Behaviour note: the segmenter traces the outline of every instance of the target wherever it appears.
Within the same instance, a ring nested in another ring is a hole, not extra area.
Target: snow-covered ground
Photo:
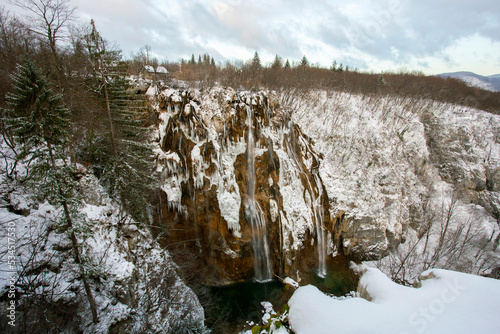
[[[439,269],[428,270],[420,275],[420,288],[401,286],[393,282],[377,269],[371,268],[366,271],[360,281],[361,297],[357,297],[341,300],[327,296],[313,286],[300,287],[289,301],[290,310],[289,319],[291,327],[296,334],[367,333],[384,333],[401,334],[420,333],[435,334],[452,333],[500,333],[498,314],[500,307],[500,281],[473,275]]]

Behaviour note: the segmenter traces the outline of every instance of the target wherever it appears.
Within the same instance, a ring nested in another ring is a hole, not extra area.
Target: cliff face
[[[500,143],[498,135],[500,127],[500,116],[477,109],[423,99],[376,95],[366,96],[337,92],[311,91],[294,98],[289,104],[294,110],[294,120],[314,142],[314,149],[324,154],[320,166],[320,174],[334,209],[345,212],[340,228],[344,253],[365,260],[381,260],[373,264],[394,279],[409,280],[430,267],[449,269],[484,275],[499,265],[500,213]]]
[[[159,115],[158,144],[158,168],[162,175],[163,193],[159,224],[165,231],[164,245],[174,252],[181,250],[197,256],[205,283],[216,285],[227,284],[251,278],[264,281],[276,274],[297,278],[314,270],[319,276],[326,275],[326,263],[340,252],[355,260],[384,260],[379,265],[393,268],[392,261],[405,252],[414,252],[422,245],[421,255],[432,263],[452,269],[481,273],[495,265],[500,232],[498,224],[498,177],[500,148],[497,138],[499,117],[480,111],[423,100],[392,97],[364,96],[321,91],[300,92],[237,92],[233,89],[216,87],[208,91],[168,89],[154,96],[153,102]],[[471,257],[450,258],[442,249],[445,238],[471,244]],[[472,258],[473,254],[483,254],[481,261]],[[465,232],[474,230],[474,240]],[[443,230],[449,231],[447,238],[441,234]],[[451,213],[447,219],[443,213],[447,210]]]
[[[219,88],[203,94],[198,91],[165,90],[156,98],[160,118],[158,166],[162,173],[164,195],[160,223],[170,232],[165,244],[170,247],[182,246],[199,254],[206,266],[204,276],[208,284],[224,284],[252,278],[262,281],[273,278],[273,273],[295,277],[301,272],[309,272],[315,268],[320,276],[326,274],[326,255],[334,252],[338,238],[336,228],[339,218],[331,216],[330,204],[318,172],[320,158],[312,147],[311,142],[291,119],[289,111],[281,107],[275,94],[270,92],[252,93]]]

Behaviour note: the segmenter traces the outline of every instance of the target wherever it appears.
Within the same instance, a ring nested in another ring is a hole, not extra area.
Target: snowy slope
[[[313,139],[315,150],[324,155],[319,169],[334,211],[344,212],[343,248],[349,254],[361,254],[367,259],[388,255],[390,246],[399,243],[416,254],[420,246],[434,261],[434,265],[467,272],[485,272],[499,265],[497,238],[500,234],[495,212],[500,212],[499,188],[500,146],[498,135],[500,128],[500,116],[465,107],[423,100],[392,97],[362,96],[336,92],[315,91],[295,97],[291,104],[295,109],[293,117],[307,135]],[[457,244],[466,237],[468,243],[476,245],[463,253],[447,257],[433,256],[438,247],[442,251],[444,242],[439,246],[439,233],[448,220],[449,243]],[[400,259],[394,258],[391,263],[379,263],[388,275]],[[429,241],[422,240],[413,247],[430,225]],[[411,273],[413,277],[429,267],[427,263]],[[450,220],[444,213],[450,208]],[[414,266],[407,262],[405,269]],[[453,232],[455,241],[451,241]],[[479,254],[481,259],[473,256]]]
[[[99,319],[97,324],[93,323],[79,271],[73,255],[71,241],[67,234],[57,228],[62,211],[45,202],[40,204],[33,196],[32,191],[16,181],[5,177],[6,162],[13,162],[2,158],[0,179],[2,207],[0,211],[0,293],[3,297],[1,312],[2,319],[9,301],[8,294],[11,283],[15,282],[18,325],[25,324],[27,332],[34,332],[42,326],[39,314],[43,314],[47,327],[57,332],[108,333],[111,329],[116,332],[143,333],[149,329],[155,332],[173,331],[180,326],[195,324],[201,329],[204,318],[204,312],[196,296],[182,281],[177,274],[177,267],[165,250],[161,249],[148,230],[120,212],[119,207],[111,201],[93,176],[80,166],[81,177],[80,185],[85,201],[80,211],[86,224],[91,227],[91,232],[78,236],[82,258],[96,302]],[[8,332],[10,328],[3,321],[0,325],[0,332]],[[2,152],[8,157],[12,153],[2,144]],[[15,266],[10,266],[8,260],[11,255],[15,257]],[[8,245],[14,245],[12,254],[6,252]],[[9,237],[15,241],[10,244]],[[7,235],[12,231],[14,236]]]
[[[500,306],[500,281],[488,278],[439,269],[429,270],[421,274],[420,288],[405,287],[395,284],[377,269],[368,269],[361,278],[359,288],[362,298],[358,297],[342,300],[326,296],[313,286],[300,287],[289,301],[290,309],[289,320],[292,328],[297,334],[364,333],[457,333],[500,333],[500,324],[498,320],[498,310]]]

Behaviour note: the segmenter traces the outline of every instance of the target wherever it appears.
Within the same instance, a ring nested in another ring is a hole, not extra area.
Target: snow
[[[73,305],[76,309],[72,318],[67,320],[68,328],[75,326],[83,333],[107,333],[113,325],[122,325],[131,333],[142,333],[144,322],[148,322],[154,332],[168,332],[180,321],[189,320],[202,325],[204,317],[203,309],[194,293],[184,284],[176,272],[177,268],[166,251],[160,248],[146,227],[135,222],[121,211],[119,206],[110,199],[92,174],[79,167],[82,176],[80,182],[84,200],[79,210],[79,223],[90,227],[89,231],[76,232],[81,257],[96,303],[100,322],[93,324],[78,265],[74,261],[72,242],[68,234],[56,227],[62,216],[62,211],[46,202],[38,203],[34,198],[32,189],[28,189],[13,179],[7,179],[4,173],[0,174],[0,186],[2,206],[0,212],[0,289],[1,295],[10,288],[11,276],[16,283],[16,302],[20,305],[34,293],[44,297],[55,309],[65,305]],[[11,226],[15,226],[15,267],[11,268],[8,262],[10,254],[5,251],[10,243],[8,233]],[[11,164],[9,149],[0,141],[4,159],[0,160],[0,170],[5,170],[6,162]],[[5,209],[15,206],[27,216],[15,214]],[[180,157],[166,153],[169,160],[176,163]],[[52,317],[60,314],[49,308],[45,311]],[[64,322],[60,322],[60,330],[65,332]],[[27,305],[33,305],[33,300],[29,300]],[[150,308],[152,304],[157,305],[155,309]],[[169,304],[164,304],[168,297]]]
[[[147,96],[151,98],[151,97],[155,97],[158,93],[158,87],[155,85],[150,85],[145,94]]]
[[[283,281],[283,283],[291,286],[295,288],[298,288],[299,287],[299,283],[298,283],[294,280],[289,277],[286,277]]]
[[[243,154],[246,150],[246,143],[242,140],[235,143],[229,143],[226,145],[226,149],[221,152],[219,161],[218,161],[220,168],[219,168],[217,196],[222,217],[226,220],[228,227],[233,233],[234,236],[241,238],[239,219],[239,213],[241,205],[241,199],[239,187],[235,179],[234,164],[236,161],[238,155]],[[214,176],[212,182],[216,183],[217,180]]]
[[[414,212],[427,212],[440,216],[444,203],[450,202],[454,189],[465,189],[467,194],[457,202],[456,214],[453,219],[456,227],[463,222],[474,221],[474,225],[483,227],[477,232],[488,238],[499,235],[500,231],[492,213],[500,208],[500,198],[498,190],[475,192],[476,182],[485,182],[500,166],[500,142],[497,137],[500,130],[500,116],[472,108],[420,99],[374,96],[365,96],[339,92],[312,91],[294,98],[290,106],[294,109],[293,119],[313,141],[315,151],[324,154],[318,169],[332,207],[332,216],[345,212],[344,221],[352,233],[345,233],[343,239],[348,251],[359,252],[377,257],[385,253],[390,244],[404,239],[406,232],[419,225]],[[371,231],[380,237],[363,238],[355,231]],[[481,267],[482,261],[475,261],[478,265],[470,270],[485,272]],[[474,209],[479,204],[484,210]],[[391,235],[394,240],[389,240],[385,235]],[[425,210],[426,204],[433,211]],[[459,268],[463,263],[454,267]]]
[[[299,170],[296,169],[295,166],[286,152],[280,149],[275,151],[280,160],[279,180],[278,184],[282,196],[283,210],[286,214],[287,219],[281,222],[285,230],[283,234],[284,241],[283,250],[299,249],[304,236],[307,230],[313,230],[314,226],[312,220],[312,216],[311,207],[307,205],[304,195],[305,191],[299,175]]]
[[[169,72],[168,71],[165,67],[161,66],[159,66],[156,68],[156,72],[159,73],[165,74]]]
[[[402,286],[393,282],[377,269],[369,268],[363,275],[359,284],[362,291],[361,295],[370,300],[357,297],[340,300],[336,298],[327,296],[311,285],[299,287],[289,301],[290,311],[289,320],[292,328],[297,334],[348,333],[436,333],[496,333],[500,331],[500,324],[498,320],[498,310],[500,306],[500,281],[473,275],[439,269],[433,269],[422,273],[420,281],[422,287],[416,288]]]
[[[265,101],[277,104],[277,97],[275,93],[267,91],[258,93],[244,91],[236,93],[232,88],[214,87],[209,90],[181,90],[167,89],[160,93],[158,98],[166,103],[162,109],[158,109],[160,121],[159,128],[159,144],[163,144],[166,130],[171,118],[175,118],[180,112],[184,113],[184,121],[180,122],[178,127],[187,139],[193,142],[188,153],[192,163],[192,171],[178,170],[171,168],[173,161],[166,156],[170,152],[162,152],[161,147],[155,151],[158,157],[158,170],[164,173],[162,189],[178,206],[182,195],[180,185],[192,176],[195,188],[201,189],[207,181],[216,188],[220,213],[235,237],[241,238],[240,211],[242,201],[239,187],[235,177],[235,163],[238,156],[247,153],[247,128],[241,136],[228,139],[227,130],[233,122],[239,121],[236,108],[243,110],[252,106],[266,109],[266,116],[255,117],[253,123],[260,133],[259,137],[255,139],[255,157],[260,157],[271,149],[274,156],[279,159],[280,178],[277,186],[283,198],[281,209],[275,199],[270,198],[269,204],[271,221],[282,225],[282,232],[285,250],[300,249],[307,230],[314,234],[315,230],[311,194],[312,189],[305,190],[300,177],[312,166],[313,157],[311,145],[308,140],[300,135],[296,136],[297,149],[301,151],[304,161],[300,161],[288,142],[294,134],[295,129],[292,121],[284,127],[280,122],[286,112],[280,108],[274,109],[265,105]],[[214,149],[213,155],[209,156],[202,154],[202,147],[209,142]],[[186,108],[177,110],[183,100]],[[274,187],[274,180],[269,178],[269,185]],[[269,145],[261,145],[265,137]],[[269,116],[271,121],[266,123]]]
[[[482,76],[472,72],[455,72],[451,73],[445,73],[437,75],[444,78],[450,77],[448,78],[454,78],[460,80],[464,82],[471,87],[475,87],[496,92],[494,91],[499,91],[499,83],[498,79],[499,75]]]
[[[241,199],[239,194],[236,190],[231,192],[224,190],[218,192],[217,196],[222,217],[226,220],[229,230],[231,230],[236,237],[241,238],[240,226],[239,221],[239,212],[241,205]]]

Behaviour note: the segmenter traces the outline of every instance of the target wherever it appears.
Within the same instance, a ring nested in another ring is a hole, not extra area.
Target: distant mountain
[[[462,72],[445,73],[437,75],[438,76],[445,78],[449,77],[461,80],[468,84],[470,86],[478,87],[484,89],[497,92],[500,91],[500,74],[485,76],[479,75],[475,73],[471,72],[461,71]]]

